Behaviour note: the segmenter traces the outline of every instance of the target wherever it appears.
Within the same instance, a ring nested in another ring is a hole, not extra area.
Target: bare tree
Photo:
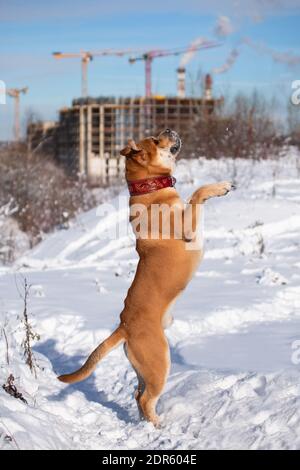
[[[222,104],[215,106],[214,111],[210,113],[205,111],[205,105],[196,111],[192,125],[185,137],[185,157],[188,157],[190,152],[209,158],[229,157],[236,158],[251,158],[255,159],[266,158],[275,153],[279,148],[279,138],[282,132],[283,132],[278,121],[275,117],[276,103],[272,100],[266,100],[263,96],[255,92],[250,96],[240,94],[236,95],[233,99],[225,100],[223,106]]]
[[[25,144],[17,146],[13,146],[0,150],[0,207],[5,208],[10,204],[14,211],[6,215],[6,219],[14,219],[18,224],[20,230],[30,235],[31,244],[33,245],[41,239],[42,234],[50,231],[55,227],[65,227],[73,216],[83,210],[87,210],[96,204],[96,200],[93,194],[88,188],[86,180],[82,177],[76,179],[66,175],[63,169],[58,166],[52,159],[42,154],[30,154]],[[12,242],[15,238],[15,234],[13,233]]]

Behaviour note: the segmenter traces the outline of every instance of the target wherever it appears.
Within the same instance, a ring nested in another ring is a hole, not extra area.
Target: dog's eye
[[[157,145],[159,144],[159,140],[157,138],[153,137],[151,137],[152,141]]]

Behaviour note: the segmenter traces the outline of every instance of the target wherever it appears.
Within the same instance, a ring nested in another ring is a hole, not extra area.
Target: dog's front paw
[[[218,183],[215,185],[217,194],[216,194],[218,197],[226,195],[230,191],[234,189],[235,189],[235,185],[233,183],[226,181]]]

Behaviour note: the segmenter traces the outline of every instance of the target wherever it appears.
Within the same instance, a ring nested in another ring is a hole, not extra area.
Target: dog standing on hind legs
[[[170,359],[169,348],[164,329],[171,321],[169,309],[179,295],[187,285],[203,256],[202,244],[198,237],[201,214],[204,202],[211,197],[226,195],[234,186],[226,181],[201,187],[193,193],[186,206],[180,198],[175,188],[175,179],[172,175],[176,158],[181,148],[181,140],[175,131],[167,129],[155,137],[149,137],[142,140],[137,144],[131,140],[121,153],[126,159],[126,177],[130,194],[130,220],[137,238],[136,247],[139,257],[139,261],[134,279],[128,291],[120,317],[120,323],[116,330],[92,352],[84,365],[74,373],[60,376],[59,380],[66,383],[73,383],[86,379],[95,369],[98,362],[114,348],[123,343],[125,352],[138,377],[138,385],[135,396],[141,416],[157,426],[159,421],[155,408],[166,382],[170,367]],[[159,215],[155,222],[153,216],[154,208],[167,208],[167,219]],[[168,236],[164,237],[167,224]],[[146,227],[142,232],[141,226]]]

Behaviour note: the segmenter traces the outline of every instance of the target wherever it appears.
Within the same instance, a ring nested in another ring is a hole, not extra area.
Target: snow
[[[28,250],[30,245],[30,241],[28,235],[19,228],[19,225],[16,220],[13,219],[12,216],[17,209],[11,201],[4,205],[5,206],[0,206],[0,235],[1,233],[0,242],[0,265],[8,263],[14,260],[23,253]]]
[[[170,377],[158,405],[163,424],[160,429],[139,420],[133,394],[136,383],[136,377],[121,348],[115,350],[99,364],[95,373],[85,382],[67,386],[57,381],[56,375],[76,369],[100,341],[107,337],[117,324],[127,290],[133,278],[137,259],[134,249],[134,241],[127,222],[127,195],[125,190],[110,201],[115,209],[107,213],[107,205],[80,215],[68,230],[60,230],[46,237],[42,243],[17,260],[13,267],[0,267],[0,385],[6,383],[8,376],[13,373],[18,391],[22,393],[28,405],[0,390],[0,449],[300,449],[300,334],[300,238],[300,184],[296,161],[299,156],[293,148],[288,153],[283,159],[258,162],[242,160],[192,160],[179,162],[176,174],[179,192],[186,198],[200,185],[215,181],[235,178],[239,189],[224,198],[208,201],[205,213],[205,256],[193,279],[174,307],[175,322],[166,332],[170,343],[172,362]],[[41,339],[33,344],[37,368],[37,379],[32,375],[23,357],[22,344],[24,333],[21,321],[23,302],[20,296],[24,275],[31,285],[29,304],[30,321]],[[116,230],[119,236],[115,241],[107,238]],[[4,331],[8,339],[8,364]]]

